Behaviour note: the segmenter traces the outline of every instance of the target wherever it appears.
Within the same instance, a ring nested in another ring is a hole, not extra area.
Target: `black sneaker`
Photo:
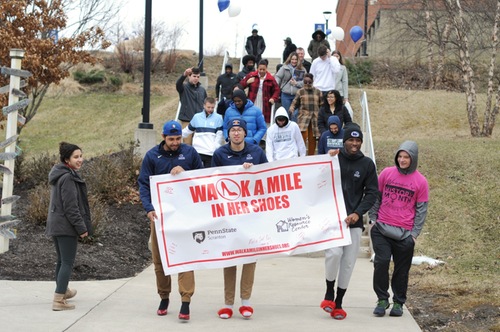
[[[403,306],[401,303],[395,302],[394,303],[390,312],[390,316],[392,316],[399,317],[403,315]]]
[[[386,311],[389,307],[389,303],[388,300],[378,300],[377,305],[374,310],[373,313],[375,316],[382,317],[385,315]]]

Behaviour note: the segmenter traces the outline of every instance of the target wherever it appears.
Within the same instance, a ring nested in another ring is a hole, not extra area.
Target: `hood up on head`
[[[407,141],[403,142],[398,149],[395,155],[395,164],[397,167],[399,172],[403,174],[410,174],[416,171],[418,166],[418,146],[416,142],[407,140],[409,141]],[[397,158],[400,151],[404,151],[408,153],[410,155],[411,161],[410,166],[406,169],[401,169],[398,162]]]
[[[276,122],[277,117],[281,116],[286,117],[287,120],[286,121],[283,127],[286,127],[289,123],[289,118],[288,113],[284,107],[282,106],[278,108],[275,113],[274,121],[278,126],[277,120]]]

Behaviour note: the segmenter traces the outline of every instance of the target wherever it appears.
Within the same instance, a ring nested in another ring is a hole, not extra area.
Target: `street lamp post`
[[[364,5],[364,32],[363,51],[363,56],[368,56],[367,51],[367,39],[368,21],[368,0],[365,0]]]
[[[139,128],[148,129],[153,129],[153,124],[149,123],[150,119],[150,85],[151,51],[151,38],[152,34],[151,30],[152,12],[152,0],[146,0],[145,3],[146,7],[145,12],[145,23],[144,46],[144,73],[143,94],[143,106],[142,113],[143,121],[139,124]]]
[[[204,6],[203,4],[203,0],[200,0],[200,16],[199,20],[200,24],[199,29],[199,67],[201,75],[204,76],[203,69],[204,56],[203,55],[203,10]]]
[[[328,31],[328,20],[330,19],[332,12],[330,11],[324,11],[323,14],[324,17],[326,22],[325,30],[325,34],[327,29]]]

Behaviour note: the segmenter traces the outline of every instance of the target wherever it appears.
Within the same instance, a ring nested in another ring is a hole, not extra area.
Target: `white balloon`
[[[239,3],[237,1],[233,0],[230,3],[228,10],[229,17],[235,17],[239,15],[241,11],[241,7]]]
[[[332,30],[331,35],[330,33],[331,38],[338,40],[343,40],[345,35],[345,34],[344,30],[340,27],[334,27]]]

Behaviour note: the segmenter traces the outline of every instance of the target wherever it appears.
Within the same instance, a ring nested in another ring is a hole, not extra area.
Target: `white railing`
[[[363,140],[363,153],[367,156],[371,158],[376,166],[376,161],[375,156],[374,147],[371,128],[370,117],[368,103],[367,95],[365,91],[363,91],[360,101],[362,112],[362,117],[361,128],[364,134],[363,135],[364,139]]]

